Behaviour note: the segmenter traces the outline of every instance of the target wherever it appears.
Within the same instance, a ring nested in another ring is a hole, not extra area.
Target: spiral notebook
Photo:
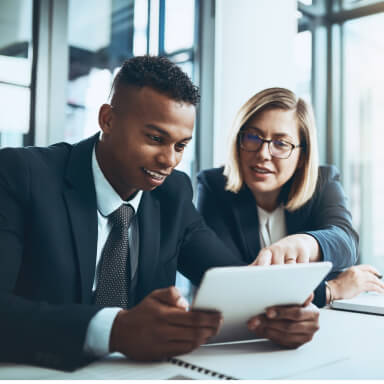
[[[285,379],[312,369],[347,359],[347,354],[342,349],[334,348],[330,349],[324,339],[316,338],[312,341],[295,350],[288,350],[278,346],[270,341],[264,339],[242,342],[205,345],[189,354],[169,359],[170,363],[204,375],[211,378],[222,379]]]

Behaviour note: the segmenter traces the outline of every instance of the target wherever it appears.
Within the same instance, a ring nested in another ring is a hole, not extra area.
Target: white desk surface
[[[292,379],[384,379],[384,355],[383,351],[384,339],[384,316],[378,316],[326,309],[322,309],[320,319],[320,329],[309,346],[308,351],[315,351],[317,355],[324,353],[338,356],[337,360],[312,369],[301,367],[300,372],[283,378]],[[167,363],[133,363],[117,353],[71,373],[23,365],[0,363],[0,379],[165,379],[180,375],[195,378],[208,378],[196,372]],[[280,362],[276,361],[275,368],[278,372]],[[293,350],[288,353],[293,355],[298,351]]]
[[[329,348],[343,351],[347,354],[347,358],[334,363],[289,377],[291,379],[361,379],[384,379],[384,316],[335,310],[324,309],[321,311],[319,336],[323,339],[327,341]],[[323,351],[327,354],[327,349]]]

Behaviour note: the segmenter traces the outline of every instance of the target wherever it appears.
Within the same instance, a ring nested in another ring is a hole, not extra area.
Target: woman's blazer
[[[351,215],[346,205],[346,198],[339,180],[340,175],[335,166],[320,166],[319,171],[319,177],[314,195],[304,206],[293,212],[285,211],[287,235],[303,233],[313,236],[318,242],[322,253],[322,260],[333,262],[333,272],[339,271],[354,264],[357,260],[358,248],[358,236],[352,225]],[[223,173],[223,167],[202,171],[198,176],[197,207],[207,223],[237,257],[247,263],[253,262],[260,250],[258,214],[255,200],[249,188],[245,186],[237,193],[230,192],[225,190],[226,179]],[[315,303],[322,307],[325,303],[325,291],[323,283],[315,293]]]

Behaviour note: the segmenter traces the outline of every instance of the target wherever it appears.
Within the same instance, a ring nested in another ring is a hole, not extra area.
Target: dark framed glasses
[[[239,140],[240,148],[245,151],[252,152],[256,152],[260,150],[264,143],[267,143],[269,152],[273,158],[286,159],[290,156],[294,149],[299,148],[303,148],[304,146],[300,144],[299,145],[295,145],[287,141],[279,139],[272,139],[268,140],[261,137],[257,134],[249,130],[244,130],[239,133]]]

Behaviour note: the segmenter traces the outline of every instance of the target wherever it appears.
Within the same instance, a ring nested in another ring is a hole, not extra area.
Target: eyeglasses
[[[263,139],[258,135],[249,131],[241,131],[239,134],[239,138],[240,148],[245,151],[252,152],[256,152],[260,150],[264,143],[268,144],[269,153],[270,153],[272,157],[282,159],[287,159],[295,148],[300,148],[305,146],[301,145],[295,145],[284,140],[270,139],[272,140]]]

